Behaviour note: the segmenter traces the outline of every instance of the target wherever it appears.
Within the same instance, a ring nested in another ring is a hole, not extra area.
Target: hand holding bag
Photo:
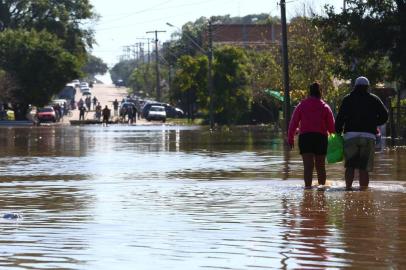
[[[341,135],[333,133],[328,136],[328,140],[327,157],[327,161],[329,164],[339,162],[343,160],[343,138]]]

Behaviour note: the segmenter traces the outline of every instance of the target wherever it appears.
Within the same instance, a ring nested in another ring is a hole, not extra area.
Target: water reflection
[[[24,218],[20,220],[0,220],[0,266],[9,269],[135,269],[283,269],[400,268],[406,264],[403,253],[406,247],[406,193],[405,148],[389,149],[377,154],[376,166],[370,190],[363,192],[345,192],[342,164],[327,165],[328,177],[331,187],[325,190],[303,190],[301,159],[297,151],[287,152],[280,135],[261,127],[232,129],[211,133],[205,129],[167,126],[144,127],[113,126],[107,127],[80,127],[0,128],[0,214],[18,211]]]

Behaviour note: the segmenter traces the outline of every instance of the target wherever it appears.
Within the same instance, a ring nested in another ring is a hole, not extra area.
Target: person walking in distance
[[[129,125],[132,125],[134,120],[135,114],[135,108],[132,106],[128,106],[127,110],[128,122]]]
[[[325,158],[327,151],[328,133],[334,133],[334,116],[329,106],[321,98],[322,94],[320,84],[317,82],[313,82],[309,88],[309,97],[301,101],[294,111],[289,125],[288,134],[288,143],[292,149],[294,146],[294,136],[299,125],[299,149],[302,157],[304,168],[304,176],[305,188],[311,188],[312,184],[313,171],[314,167],[316,168],[319,185],[325,185],[326,181]]]
[[[84,105],[82,104],[83,105],[79,107],[79,120],[82,121],[80,120],[85,120],[85,116],[84,118],[86,110],[86,109]]]
[[[115,118],[116,117],[118,116],[118,106],[119,104],[116,98],[113,102],[114,114]]]
[[[106,105],[104,109],[102,111],[103,121],[103,125],[108,126],[108,124],[110,116],[111,111],[110,110],[107,105]]]
[[[96,110],[96,105],[97,107],[98,100],[96,96],[94,96],[92,100],[93,104],[93,108]]]
[[[101,107],[100,103],[99,101],[95,108],[95,117],[97,121],[100,121],[101,116],[102,112],[102,105]]]
[[[338,134],[344,132],[344,146],[345,174],[346,188],[350,190],[352,187],[355,169],[359,170],[359,184],[361,189],[366,189],[369,185],[369,173],[373,168],[376,135],[377,133],[377,127],[387,122],[388,118],[388,110],[378,97],[368,92],[370,85],[370,81],[365,77],[358,77],[355,81],[353,89],[351,93],[345,96],[339,109],[336,119],[335,128]]]

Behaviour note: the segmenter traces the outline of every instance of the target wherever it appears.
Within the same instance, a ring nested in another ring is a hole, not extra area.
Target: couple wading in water
[[[359,170],[359,184],[361,189],[366,189],[369,184],[369,173],[373,168],[376,134],[377,136],[377,127],[387,122],[388,118],[388,113],[387,109],[380,99],[375,95],[369,93],[370,83],[366,77],[358,77],[355,81],[353,89],[349,94],[344,97],[335,120],[333,114],[328,104],[323,101],[321,87],[318,82],[312,83],[309,88],[309,97],[301,101],[294,111],[289,125],[288,134],[288,143],[292,149],[294,146],[294,136],[299,127],[299,136],[298,140],[299,150],[303,160],[305,188],[311,188],[313,171],[316,167],[317,176],[319,185],[326,185],[326,178],[325,161],[328,143],[328,135],[334,133],[343,134],[344,142],[344,159],[346,188],[351,190],[353,182],[355,170]]]

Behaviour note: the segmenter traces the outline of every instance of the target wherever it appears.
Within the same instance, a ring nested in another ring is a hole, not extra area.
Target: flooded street
[[[344,192],[343,164],[327,165],[328,183],[332,186],[324,191],[303,190],[301,158],[296,150],[287,152],[280,136],[260,128],[242,128],[213,133],[196,127],[140,126],[112,126],[105,128],[99,126],[67,127],[0,128],[0,215],[17,212],[23,217],[16,220],[0,219],[0,268],[5,269],[269,269],[339,269],[343,268],[366,269],[401,269],[406,263],[406,148],[388,149],[377,154],[370,190],[363,192]]]

